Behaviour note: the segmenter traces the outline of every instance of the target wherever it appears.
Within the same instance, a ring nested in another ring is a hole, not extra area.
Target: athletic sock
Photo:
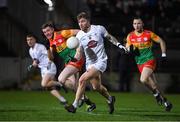
[[[59,100],[64,103],[68,101],[63,97],[61,96],[60,95]]]
[[[76,108],[78,107],[78,102],[79,101],[75,100],[72,105]]]
[[[153,92],[153,96],[155,97],[158,97],[160,94],[160,92],[156,89],[155,89],[151,92]]]

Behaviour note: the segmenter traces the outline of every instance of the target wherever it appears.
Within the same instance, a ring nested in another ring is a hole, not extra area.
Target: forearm
[[[49,60],[53,61],[54,60],[54,56],[51,50],[49,50],[51,49],[47,50]]]
[[[164,52],[166,55],[166,45],[164,41],[161,41],[160,43],[160,47],[163,55]]]
[[[116,38],[110,34],[106,34],[106,37],[108,40],[109,41],[113,44],[117,46],[120,44]]]
[[[75,58],[78,60],[80,60],[82,56],[82,53],[80,48],[77,48],[76,51],[76,53],[74,57]]]

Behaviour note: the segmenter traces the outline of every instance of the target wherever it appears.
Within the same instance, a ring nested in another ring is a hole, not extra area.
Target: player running
[[[91,25],[90,22],[90,18],[88,14],[84,12],[81,12],[77,17],[78,23],[81,30],[80,30],[76,36],[80,41],[80,54],[84,53],[86,58],[86,70],[81,76],[79,80],[79,84],[78,89],[76,93],[76,97],[72,105],[65,107],[69,113],[70,112],[75,113],[78,105],[78,102],[82,96],[85,92],[85,88],[88,81],[90,82],[94,90],[95,90],[105,97],[109,106],[109,114],[111,114],[114,112],[115,96],[111,96],[107,90],[102,84],[101,81],[101,77],[102,73],[106,70],[108,57],[107,57],[104,46],[104,41],[103,37],[107,38],[112,43],[117,46],[124,51],[126,51],[126,48],[119,43],[112,35],[110,35],[104,27],[100,25]]]
[[[51,61],[49,60],[46,47],[45,46],[41,44],[36,42],[36,37],[34,35],[30,34],[26,36],[26,40],[29,47],[30,47],[29,52],[30,55],[33,61],[31,65],[27,68],[30,70],[30,68],[35,67],[39,67],[41,71],[42,81],[41,80],[41,85],[42,87],[50,89],[51,94],[57,98],[63,105],[66,105],[67,103],[66,99],[59,93],[59,87],[63,86],[58,82],[54,81],[54,80],[56,73],[56,68],[55,64]]]
[[[158,104],[162,105],[162,103],[165,107],[165,111],[169,111],[172,109],[172,105],[162,94],[159,89],[157,85],[156,80],[154,73],[154,71],[156,67],[156,61],[154,55],[152,51],[152,47],[153,41],[160,44],[160,46],[162,53],[162,59],[165,59],[166,57],[166,45],[164,41],[157,35],[151,31],[143,29],[143,22],[141,18],[134,18],[133,23],[134,31],[130,32],[127,37],[127,42],[126,46],[131,52],[135,54],[135,59],[139,70],[141,74],[140,78],[140,82],[144,84],[153,94],[156,99]]]
[[[50,41],[47,42],[50,42],[50,58],[53,59],[53,55],[52,55],[55,51],[61,57],[65,64],[65,66],[61,73],[59,74],[58,81],[64,85],[68,88],[73,89],[76,93],[77,88],[77,84],[79,77],[79,72],[81,69],[84,63],[84,60],[82,56],[81,55],[78,59],[76,55],[76,49],[70,49],[66,46],[66,42],[69,37],[76,35],[79,30],[75,29],[70,29],[58,31],[56,31],[54,25],[51,23],[44,23],[46,24],[42,25],[42,31],[45,37]],[[83,102],[81,103],[85,102],[89,106],[87,110],[88,112],[93,111],[96,107],[95,103],[91,102],[88,98],[87,96],[83,95],[82,98]],[[47,46],[48,48],[48,45]]]

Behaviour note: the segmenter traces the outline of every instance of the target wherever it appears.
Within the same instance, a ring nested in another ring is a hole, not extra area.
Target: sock
[[[160,95],[160,92],[156,89],[155,89],[151,92],[153,92],[153,96],[156,97]]]
[[[67,102],[65,98],[61,96],[60,95],[59,100],[64,103],[65,102]]]
[[[107,100],[108,103],[111,103],[112,99],[112,97],[110,95]]]
[[[72,105],[76,108],[78,107],[78,102],[79,101],[75,100]]]

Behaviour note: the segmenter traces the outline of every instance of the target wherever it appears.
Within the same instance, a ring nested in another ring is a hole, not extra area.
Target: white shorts
[[[103,73],[106,69],[107,67],[107,60],[99,60],[98,62],[91,64],[86,64],[86,69],[93,67],[92,66]]]
[[[46,67],[41,68],[41,75],[43,78],[45,74],[56,75],[57,70],[55,64],[53,62],[49,62],[48,66]]]

